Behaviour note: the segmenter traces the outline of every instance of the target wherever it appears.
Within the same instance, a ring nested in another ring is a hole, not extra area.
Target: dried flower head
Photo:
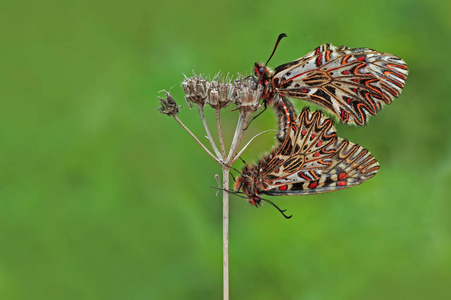
[[[166,100],[160,97],[157,97],[160,99],[161,107],[157,108],[161,113],[170,116],[175,116],[178,112],[179,114],[179,107],[182,108],[182,106],[178,106],[172,96],[169,92],[165,91],[166,95]]]
[[[192,77],[186,79],[181,83],[186,95],[185,99],[191,108],[191,103],[203,105],[207,104],[216,109],[217,108],[221,109],[229,105],[235,98],[231,95],[232,85],[228,76],[225,78],[220,78],[220,73],[214,76],[213,80],[208,80],[201,75],[196,75],[194,72]]]
[[[235,102],[237,106],[240,111],[247,111],[254,112],[260,108],[260,101],[262,98],[263,90],[263,86],[259,86],[250,78],[243,79],[239,79],[235,81],[233,93],[234,93],[236,98]]]
[[[220,109],[225,107],[229,105],[230,103],[234,101],[233,95],[230,93],[232,89],[232,83],[231,85],[230,80],[227,76],[225,79],[218,80],[214,80],[209,83],[209,87],[207,95],[208,96],[206,102],[208,104],[212,107],[216,109]],[[215,79],[220,76],[218,73],[215,77]]]
[[[207,94],[209,87],[210,83],[201,75],[192,74],[194,76],[187,78],[182,82],[182,86],[186,95],[185,98],[186,102],[191,106],[192,106],[191,102],[197,104],[204,105],[207,98]]]

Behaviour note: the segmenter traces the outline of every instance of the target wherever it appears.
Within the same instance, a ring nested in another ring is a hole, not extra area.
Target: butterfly
[[[287,218],[283,211],[269,200],[261,198],[262,194],[273,196],[288,195],[303,195],[325,193],[356,186],[371,178],[377,173],[379,166],[377,161],[368,150],[345,139],[339,138],[336,133],[333,120],[325,117],[321,111],[311,112],[307,106],[301,113],[294,126],[290,127],[284,141],[274,148],[272,153],[261,158],[256,165],[247,165],[242,169],[241,174],[236,180],[236,192],[242,191],[250,203],[257,207],[263,200],[273,205]]]
[[[365,125],[368,121],[369,115],[376,115],[386,104],[390,104],[394,98],[398,97],[405,84],[408,72],[407,64],[400,58],[391,54],[380,52],[367,48],[361,48],[351,49],[345,46],[336,47],[331,44],[323,44],[304,56],[294,61],[279,66],[273,70],[265,67],[273,55],[279,42],[287,34],[281,34],[278,38],[271,56],[265,64],[255,63],[254,70],[256,76],[255,80],[264,87],[263,98],[265,104],[271,105],[280,101],[289,102],[286,97],[292,97],[302,99],[313,103],[325,109],[336,116],[346,124]]]

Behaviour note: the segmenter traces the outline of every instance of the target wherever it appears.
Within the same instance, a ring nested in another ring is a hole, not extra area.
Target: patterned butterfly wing
[[[323,193],[351,187],[362,183],[374,176],[379,168],[378,163],[366,149],[345,139],[337,137],[332,120],[324,118],[321,112],[310,113],[308,109],[304,109],[301,114],[299,120],[300,127],[297,131],[292,130],[286,142],[270,158],[261,163],[262,188],[259,192],[269,195],[299,195]]]
[[[280,66],[275,69],[271,80],[276,92],[283,96],[289,96],[306,100],[318,105],[335,114],[345,123],[359,125],[363,125],[367,123],[369,115],[375,115],[385,105],[391,103],[394,98],[399,96],[407,78],[408,69],[404,61],[398,57],[387,53],[378,52],[367,48],[350,49],[344,46],[336,47],[330,44],[324,44],[297,60]]]
[[[336,142],[337,136],[331,119],[322,118],[322,114],[319,110],[311,114],[308,108],[304,108],[295,126],[290,128],[287,137],[280,147],[273,152],[264,162],[259,164],[268,185],[279,185],[281,181],[286,182],[297,182],[300,178],[307,180],[316,179],[321,174],[321,170],[327,167],[332,163],[331,158],[335,153],[333,147]],[[304,173],[298,173],[301,169]]]
[[[286,183],[282,181],[279,186],[275,186],[262,192],[268,195],[297,195],[316,194],[328,192],[351,187],[361,184],[374,176],[379,169],[379,165],[376,159],[364,148],[347,140],[341,140],[336,154],[331,158],[332,162],[329,169],[322,171],[318,179],[309,181],[299,180],[295,182]]]
[[[275,188],[288,183],[294,183],[300,180],[306,181],[319,179],[321,175],[321,171],[332,164],[331,157],[336,153],[331,148],[336,142],[337,137],[334,129],[332,120],[322,118],[321,112],[310,113],[307,107],[302,112],[298,119],[289,126],[285,125],[285,139],[273,150],[271,154],[265,156],[259,161],[257,165],[246,165],[240,173],[244,174],[236,179],[236,190],[242,188],[244,193],[249,197],[249,202],[255,205],[259,202],[259,194],[267,190]],[[303,172],[298,174],[297,171],[302,169]]]

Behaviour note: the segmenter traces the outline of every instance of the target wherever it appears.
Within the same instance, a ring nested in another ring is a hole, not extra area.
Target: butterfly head
[[[265,83],[274,75],[274,71],[266,67],[267,66],[261,63],[255,63],[254,68],[254,73],[255,75],[258,79],[259,83]]]
[[[247,197],[249,203],[256,207],[261,203],[261,199],[258,195],[257,184],[257,178],[254,170],[250,169],[246,166],[242,172],[242,176],[238,177],[236,181],[236,185],[235,187],[236,191],[242,191]]]
[[[283,33],[279,35],[279,36],[274,47],[273,51],[265,64],[259,63],[255,63],[254,68],[254,72],[257,79],[258,84],[262,85],[265,87],[265,91],[262,98],[265,99],[269,97],[270,97],[271,91],[270,93],[271,86],[270,82],[275,73],[274,71],[266,67],[269,62],[274,54],[281,39],[287,36],[285,33]]]

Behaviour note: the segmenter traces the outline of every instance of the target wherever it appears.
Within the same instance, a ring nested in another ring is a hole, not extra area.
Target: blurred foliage
[[[193,70],[207,74],[250,72],[254,62],[266,60],[279,33],[287,33],[270,65],[274,67],[297,58],[325,42],[353,47],[368,47],[398,55],[408,63],[410,72],[404,93],[363,128],[337,125],[338,134],[367,147],[382,165],[377,176],[361,186],[339,192],[307,197],[279,197],[273,200],[295,216],[288,222],[268,205],[256,210],[239,197],[231,199],[230,257],[231,297],[235,299],[451,299],[451,144],[449,118],[450,60],[446,57],[451,35],[450,2],[422,0],[368,2],[352,0],[226,2],[194,1],[67,1],[3,2],[0,20],[1,41],[0,48],[0,131],[0,294],[2,299],[216,299],[222,296],[222,260],[221,199],[214,196],[215,174],[221,170],[175,121],[156,112],[158,91],[167,88],[184,107],[181,80]],[[274,136],[266,135],[255,142],[243,156],[248,162],[256,159],[274,144]],[[179,116],[200,138],[204,135],[197,113],[185,107]],[[269,111],[255,121],[248,135],[276,126],[274,115]],[[234,129],[235,113],[225,118],[225,128]],[[298,109],[306,103],[295,100]]]

